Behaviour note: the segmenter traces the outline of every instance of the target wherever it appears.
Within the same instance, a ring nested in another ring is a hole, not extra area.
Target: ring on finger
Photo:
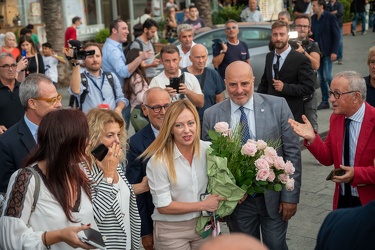
[[[119,155],[116,153],[114,153],[114,156],[117,157]]]

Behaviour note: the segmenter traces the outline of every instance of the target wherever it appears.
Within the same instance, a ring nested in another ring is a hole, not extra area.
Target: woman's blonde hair
[[[125,122],[122,117],[113,110],[109,110],[94,108],[89,111],[86,116],[88,121],[89,127],[89,140],[90,142],[87,148],[88,152],[88,155],[90,155],[92,162],[96,162],[93,156],[90,152],[100,143],[100,138],[104,131],[105,126],[110,123],[118,123],[120,127],[120,134],[119,138],[121,147],[122,147],[123,151],[121,162],[126,163],[126,154],[125,154],[127,147],[127,133],[125,127]]]
[[[147,159],[154,155],[155,156],[154,160],[164,162],[167,166],[169,172],[169,176],[172,183],[175,183],[176,179],[176,173],[174,165],[174,140],[172,130],[175,125],[176,120],[179,115],[186,109],[192,112],[194,119],[196,123],[196,132],[194,137],[192,146],[193,148],[193,154],[197,153],[200,158],[200,122],[198,113],[196,108],[190,101],[185,99],[186,100],[180,100],[173,103],[171,105],[166,112],[161,128],[157,137],[153,142],[139,157],[140,158]]]

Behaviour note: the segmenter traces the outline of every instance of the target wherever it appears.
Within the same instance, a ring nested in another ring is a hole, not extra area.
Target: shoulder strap
[[[85,89],[82,93],[80,97],[80,101],[79,106],[80,110],[82,110],[82,105],[84,102],[86,97],[89,92],[88,87],[88,81],[86,76],[82,71],[81,76],[81,82],[85,88]]]
[[[35,188],[33,197],[34,199],[31,209],[31,212],[34,212],[35,210],[36,205],[39,197],[40,187],[40,177],[36,170],[32,167],[31,166],[27,167],[32,173],[34,175],[35,181]]]
[[[136,38],[134,41],[138,43],[140,47],[140,50],[143,51],[143,47],[142,42],[138,39]]]
[[[115,89],[114,84],[113,76],[111,72],[104,72],[106,75],[110,85],[111,85],[113,91],[114,97],[115,100],[116,98],[116,93]]]
[[[207,70],[205,67],[201,78],[200,84],[202,92],[203,92],[205,82]]]

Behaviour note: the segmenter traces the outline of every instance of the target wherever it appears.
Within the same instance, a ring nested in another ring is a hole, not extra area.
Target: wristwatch
[[[227,52],[223,50],[222,51],[221,49],[220,54],[225,54]]]
[[[78,63],[72,63],[72,66],[75,67],[81,65]]]
[[[111,177],[104,177],[103,179],[106,183],[111,184],[113,184],[113,178]]]

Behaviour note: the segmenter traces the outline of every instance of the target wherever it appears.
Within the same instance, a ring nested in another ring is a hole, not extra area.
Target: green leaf
[[[274,186],[274,190],[278,192],[280,192],[282,189],[282,185],[280,184],[275,184]]]
[[[212,141],[214,141],[218,139],[219,138],[219,134],[213,130],[209,130],[208,134]]]
[[[264,189],[261,187],[254,187],[255,192],[258,193],[264,193]]]

